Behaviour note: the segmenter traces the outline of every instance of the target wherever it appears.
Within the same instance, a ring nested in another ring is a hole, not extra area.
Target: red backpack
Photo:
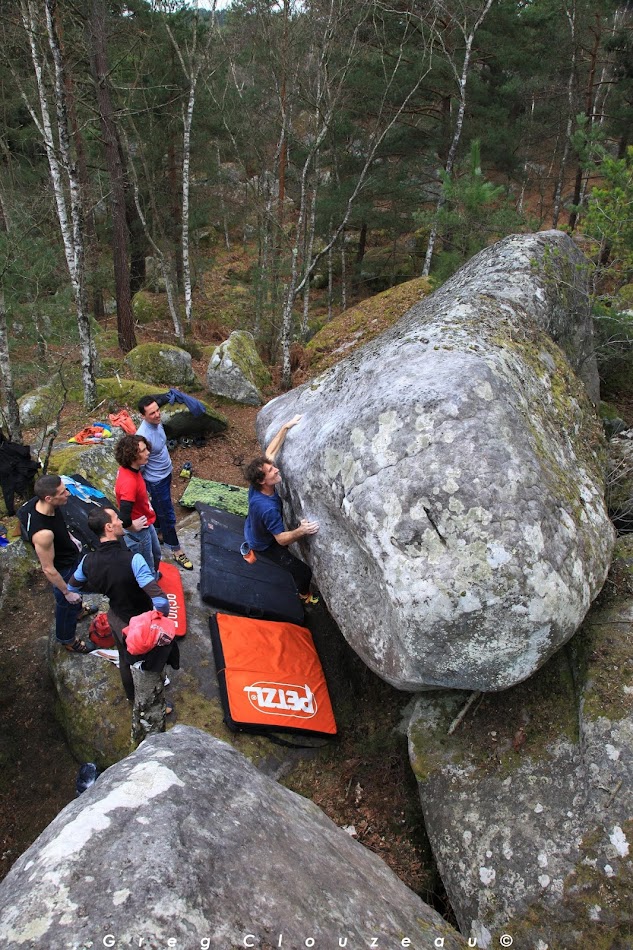
[[[106,613],[102,612],[97,614],[91,622],[89,628],[89,638],[96,647],[103,649],[112,648],[115,646],[115,642]]]

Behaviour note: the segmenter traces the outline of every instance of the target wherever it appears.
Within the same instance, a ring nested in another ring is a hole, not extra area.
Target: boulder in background
[[[252,334],[246,331],[236,330],[231,333],[228,339],[215,349],[210,359],[207,372],[207,387],[211,393],[248,405],[260,405],[262,401],[261,389],[271,383],[270,374],[259,357]]]

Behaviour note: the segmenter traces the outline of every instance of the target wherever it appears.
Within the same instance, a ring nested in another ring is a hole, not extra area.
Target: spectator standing
[[[183,569],[192,570],[193,564],[182,549],[176,533],[176,518],[171,496],[171,488],[173,467],[167,447],[167,439],[161,421],[160,409],[155,397],[145,396],[138,402],[138,410],[144,418],[137,431],[137,435],[142,436],[149,446],[150,455],[142,470],[156,516],[156,527],[162,533],[163,541],[171,550],[174,559]]]
[[[119,655],[119,670],[124,690],[129,701],[134,702],[134,685],[130,667],[130,658],[125,646],[122,631],[129,623],[132,617],[156,609],[167,617],[169,610],[168,598],[159,586],[145,560],[139,553],[133,553],[120,543],[125,532],[120,517],[113,509],[99,508],[89,514],[88,526],[99,538],[100,543],[97,550],[86,555],[76,568],[68,583],[69,589],[76,591],[84,590],[104,594],[109,600],[108,620],[116,642]]]
[[[123,527],[125,544],[132,553],[141,553],[157,581],[159,574],[159,565],[161,558],[161,547],[155,527],[156,515],[149,499],[146,484],[140,471],[141,467],[145,465],[150,455],[150,449],[146,439],[138,435],[125,435],[116,444],[115,457],[120,466],[115,483],[115,494]]]

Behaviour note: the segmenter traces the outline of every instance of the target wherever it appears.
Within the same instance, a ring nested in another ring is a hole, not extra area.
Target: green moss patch
[[[474,703],[452,735],[448,735],[448,729],[472,694],[466,692],[433,694],[433,707],[438,717],[432,729],[424,718],[415,722],[410,729],[410,741],[414,751],[413,769],[419,781],[424,782],[450,763],[465,770],[476,769],[480,776],[494,774],[504,778],[520,766],[525,758],[539,760],[549,756],[548,748],[563,737],[574,743],[578,741],[578,715],[573,673],[568,652],[564,647],[533,676],[519,685],[497,693],[487,693]]]
[[[333,365],[352,352],[361,345],[375,338],[395,323],[412,307],[431,291],[431,284],[428,278],[417,278],[394,287],[364,301],[355,307],[347,310],[325,325],[306,346],[306,352],[310,360],[308,371],[312,375],[316,375]]]

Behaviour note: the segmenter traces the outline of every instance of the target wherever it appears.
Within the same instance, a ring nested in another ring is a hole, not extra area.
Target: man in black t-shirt
[[[93,649],[76,636],[76,625],[82,609],[81,595],[68,589],[67,583],[80,559],[81,545],[70,533],[60,509],[68,501],[69,493],[58,475],[44,475],[37,480],[34,487],[35,495],[21,510],[20,519],[34,548],[44,573],[52,586],[56,604],[55,623],[57,641],[72,653],[88,654]]]

